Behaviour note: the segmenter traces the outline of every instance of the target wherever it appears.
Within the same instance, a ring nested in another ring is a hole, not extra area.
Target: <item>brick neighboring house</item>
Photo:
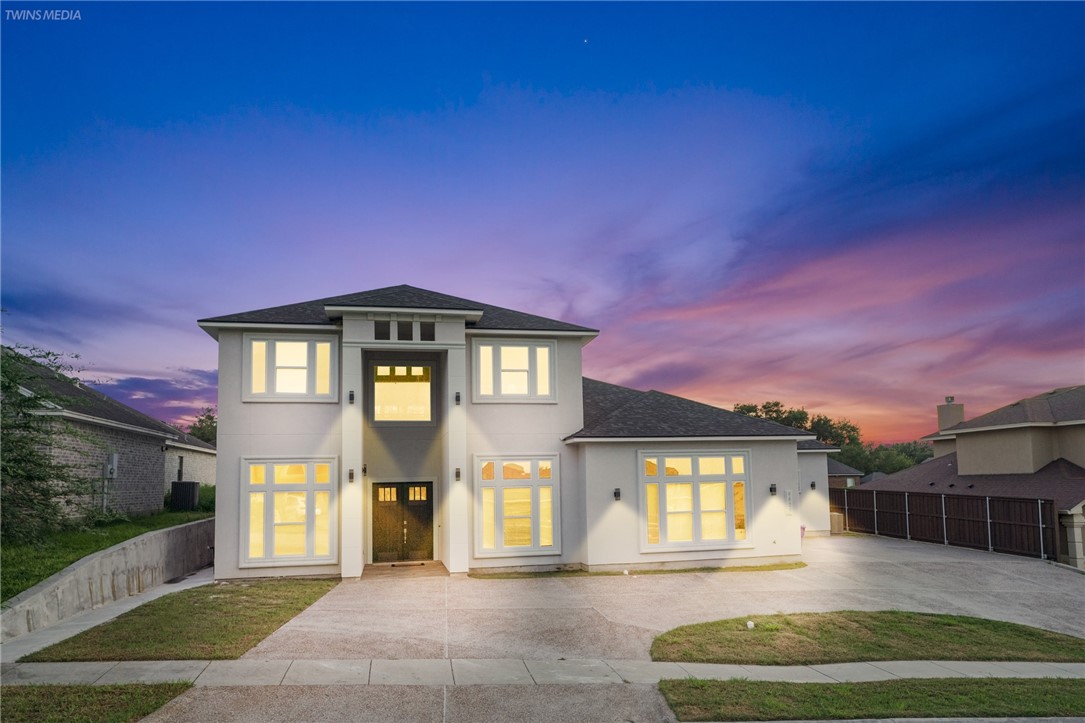
[[[851,488],[859,485],[860,481],[863,476],[863,472],[829,457],[828,462],[828,486],[831,488]]]
[[[1053,499],[1059,519],[1059,561],[1085,569],[1085,384],[1056,389],[1015,402],[966,421],[963,406],[950,397],[938,409],[939,431],[922,438],[933,442],[936,456],[921,464],[863,485],[864,489],[1035,499]]]
[[[48,404],[40,413],[64,420],[72,431],[52,451],[60,461],[76,466],[90,479],[97,481],[91,503],[120,513],[137,515],[157,512],[163,508],[163,483],[166,473],[166,453],[169,446],[187,435],[67,376],[61,375],[6,347],[3,351],[3,363],[21,364],[30,375],[24,393],[46,390],[63,401],[63,405]],[[113,461],[116,454],[116,464],[110,477],[107,472]]]

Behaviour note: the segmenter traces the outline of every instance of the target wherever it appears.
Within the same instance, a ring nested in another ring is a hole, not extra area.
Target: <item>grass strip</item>
[[[140,660],[215,660],[236,659],[333,588],[339,580],[272,579],[267,580],[220,583],[193,588],[164,596],[133,609],[113,620],[22,658],[28,662],[109,661]]]
[[[895,660],[937,660],[1085,662],[1085,639],[1017,624],[971,617],[894,611],[842,611],[829,613],[810,613],[744,617],[678,627],[656,637],[651,648],[652,660],[663,661],[771,665],[794,665]],[[754,629],[747,629],[748,620],[754,623]]]
[[[723,681],[689,679],[660,681],[659,688],[680,721],[721,721],[957,717],[971,718],[1040,717],[1071,717],[1085,715],[1085,680],[1076,679],[917,679],[839,684],[766,682],[737,680]]]
[[[4,571],[0,581],[0,599],[6,601],[84,557],[150,531],[174,526],[215,516],[213,512],[166,512],[109,523],[85,529],[61,531],[38,543],[24,545],[7,543],[0,547],[0,567]]]
[[[808,566],[803,561],[745,566],[679,568],[675,569],[642,569],[630,571],[609,570],[605,571],[590,571],[579,569],[539,571],[479,572],[470,573],[468,577],[480,579],[521,579],[573,577],[661,575],[668,574],[757,572],[800,569]]]
[[[102,686],[86,685],[19,685],[5,686],[0,701],[0,715],[5,723],[67,723],[74,720],[83,723],[124,723],[138,720],[153,712],[191,687],[191,683],[160,683],[156,684],[131,684]]]

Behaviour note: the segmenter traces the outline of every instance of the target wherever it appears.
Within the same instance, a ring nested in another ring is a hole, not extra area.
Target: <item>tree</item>
[[[834,419],[820,413],[811,418],[804,408],[786,408],[780,401],[769,401],[760,405],[748,403],[737,404],[732,408],[736,413],[767,419],[799,429],[810,430],[819,441],[838,447],[841,451],[833,454],[833,458],[866,474],[877,471],[891,474],[919,463],[933,456],[933,449],[930,444],[918,441],[907,442],[890,445],[877,445],[862,442],[861,430],[855,424],[844,418]]]
[[[755,417],[762,418],[799,429],[808,429],[809,415],[803,408],[785,408],[780,401],[768,401],[759,406],[755,404],[736,404],[733,408],[735,412]]]
[[[217,436],[217,409],[213,407],[206,407],[201,412],[189,426],[187,432],[198,439],[213,445],[216,444]]]
[[[6,542],[26,543],[40,540],[47,534],[65,525],[79,509],[80,497],[91,492],[91,482],[77,466],[62,462],[55,452],[65,449],[78,434],[62,419],[42,412],[63,407],[66,400],[62,391],[65,384],[74,382],[67,375],[74,370],[62,355],[35,347],[20,347],[19,351],[4,346],[0,363],[0,508],[0,539]]]

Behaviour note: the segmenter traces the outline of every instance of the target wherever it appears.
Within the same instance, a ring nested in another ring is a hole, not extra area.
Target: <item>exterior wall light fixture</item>
[[[349,400],[349,404],[354,404],[355,400],[355,392],[351,389],[348,396]]]
[[[461,478],[461,469],[459,468],[455,468],[455,480],[460,482]]]
[[[614,500],[619,501],[620,501],[621,497],[621,489],[620,487],[616,487],[613,492]]]
[[[816,489],[816,481],[811,481],[810,484],[810,488],[812,489]]]
[[[461,402],[461,393],[457,391],[455,394],[455,404],[460,406]]]
[[[769,487],[769,492],[771,496],[775,496],[777,493],[777,486],[775,483],[771,483]]]

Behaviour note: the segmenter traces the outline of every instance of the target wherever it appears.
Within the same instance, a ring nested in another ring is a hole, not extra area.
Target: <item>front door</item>
[[[401,483],[373,483],[373,562],[391,562],[409,560],[433,560],[433,510],[431,482],[405,482]]]

